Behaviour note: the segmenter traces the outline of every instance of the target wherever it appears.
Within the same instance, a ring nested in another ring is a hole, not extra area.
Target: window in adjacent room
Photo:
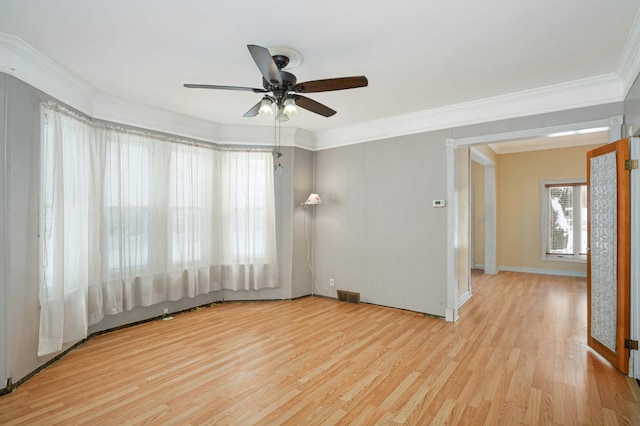
[[[587,237],[587,188],[585,180],[574,180],[570,181],[541,181],[542,221],[542,260],[578,261],[582,262],[586,261],[587,248],[588,244]]]

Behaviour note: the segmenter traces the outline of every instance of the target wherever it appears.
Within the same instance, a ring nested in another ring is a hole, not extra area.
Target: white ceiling
[[[130,0],[89,1],[84,0],[0,0],[0,31],[20,38],[86,82],[97,92],[216,123],[231,125],[270,126],[273,120],[267,117],[243,118],[243,114],[260,99],[260,95],[248,92],[184,89],[182,83],[194,83],[261,87],[261,77],[245,45],[285,46],[302,52],[303,63],[292,71],[300,81],[365,74],[370,81],[367,88],[307,95],[339,111],[331,119],[303,111],[283,126],[318,132],[434,110],[456,105],[600,77],[625,79],[629,42],[638,31],[634,25],[640,6],[640,0],[565,0],[561,1],[501,0],[438,0],[385,2],[368,0],[280,1]]]

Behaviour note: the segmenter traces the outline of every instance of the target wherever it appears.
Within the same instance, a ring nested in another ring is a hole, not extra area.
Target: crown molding
[[[616,68],[616,73],[621,79],[623,83],[623,96],[625,99],[627,95],[640,72],[640,9],[635,17],[635,19],[624,46]]]
[[[482,123],[558,111],[623,101],[621,81],[614,73],[505,95],[418,112],[320,132],[316,134],[316,149],[321,150],[381,139]]]
[[[49,58],[19,38],[11,35],[0,32],[0,71],[7,73],[52,96],[62,102],[91,116],[91,100],[98,93],[95,89]]]
[[[236,144],[240,143],[245,144],[272,146],[276,144],[274,132],[274,128],[270,126],[256,126],[222,125],[220,127],[219,139],[221,143]],[[309,150],[314,150],[315,144],[315,137],[314,133],[301,129],[293,127],[280,127],[280,146],[300,147]]]
[[[236,126],[220,124],[192,117],[100,92],[19,38],[12,35],[0,32],[0,71],[13,76],[92,118],[209,142],[225,144],[273,145],[273,128],[261,126]],[[311,150],[314,150],[315,138],[313,133],[301,129],[282,127],[280,144],[286,146],[296,146]]]
[[[154,107],[130,101],[122,98],[100,93],[92,99],[91,117],[98,119],[135,127],[139,127],[178,136],[216,143],[220,143],[220,125],[214,123]]]
[[[299,147],[313,151],[406,135],[550,112],[623,101],[625,93],[640,69],[640,33],[637,16],[617,70],[624,75],[624,82],[614,73],[526,91],[357,124],[314,133],[295,128],[282,127],[281,145]],[[273,128],[261,126],[240,126],[219,124],[101,93],[43,54],[17,37],[0,32],[0,71],[12,75],[91,117],[123,124],[216,143],[263,145],[273,145]]]

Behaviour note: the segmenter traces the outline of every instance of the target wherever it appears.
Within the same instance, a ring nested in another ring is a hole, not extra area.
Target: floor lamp
[[[311,273],[312,283],[312,296],[317,288],[318,292],[319,290],[316,283],[314,271],[312,265],[310,258],[310,241],[306,223],[306,212],[307,208],[323,204],[323,202],[319,195],[315,193],[311,193],[305,202],[300,204],[304,211],[304,230],[307,243],[307,264]]]

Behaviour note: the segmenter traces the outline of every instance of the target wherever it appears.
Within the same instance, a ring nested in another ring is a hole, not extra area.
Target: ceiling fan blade
[[[296,105],[302,108],[323,116],[328,117],[333,116],[336,112],[336,111],[316,101],[301,95],[293,95]]]
[[[278,87],[282,86],[283,82],[279,70],[270,53],[267,48],[255,45],[247,45],[248,48],[255,62],[266,81],[273,84],[277,83]]]
[[[217,85],[195,84],[184,84],[183,86],[187,88],[213,89],[229,90],[242,91],[250,91],[256,93],[265,93],[269,91],[263,89],[246,87],[236,86],[225,86]]]
[[[257,115],[258,115],[261,105],[261,101],[256,104],[242,116],[245,117],[253,117]]]
[[[293,91],[303,93],[323,92],[356,88],[368,86],[368,79],[364,76],[352,76],[354,77],[333,78],[331,79],[317,80],[300,83],[293,87]]]

